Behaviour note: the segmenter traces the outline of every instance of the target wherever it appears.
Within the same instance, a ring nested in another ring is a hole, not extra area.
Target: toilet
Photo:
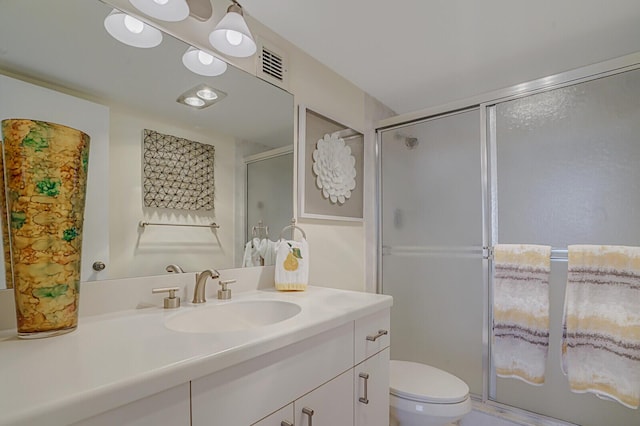
[[[444,426],[457,421],[471,411],[471,402],[468,385],[456,376],[431,366],[415,362],[390,360],[390,426]]]

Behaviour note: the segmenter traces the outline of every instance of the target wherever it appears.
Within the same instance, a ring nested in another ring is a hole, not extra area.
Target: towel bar
[[[156,223],[152,222],[140,221],[138,225],[140,228],[144,228],[147,226],[170,226],[193,227],[204,227],[214,229],[219,229],[221,226],[214,222],[210,224],[186,224],[164,223]]]

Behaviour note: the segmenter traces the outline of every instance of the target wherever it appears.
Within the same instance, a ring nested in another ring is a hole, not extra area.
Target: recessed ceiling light
[[[197,93],[196,93],[198,97],[204,100],[214,100],[218,98],[218,94],[216,92],[209,88],[204,88],[202,89],[197,91]]]
[[[204,100],[198,97],[191,96],[184,98],[184,102],[188,105],[196,107],[199,107],[204,106],[205,102]]]
[[[208,107],[222,100],[227,94],[211,87],[205,84],[201,84],[186,91],[178,97],[177,102],[194,108],[201,109]]]

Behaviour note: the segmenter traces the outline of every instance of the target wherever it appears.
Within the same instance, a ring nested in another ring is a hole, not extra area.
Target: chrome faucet
[[[193,304],[206,302],[205,294],[205,290],[207,279],[210,278],[215,279],[221,277],[218,271],[214,269],[208,269],[196,275],[196,283],[194,291],[194,296],[192,302]]]
[[[165,268],[167,272],[172,273],[184,273],[184,270],[178,265],[174,264],[170,264]]]

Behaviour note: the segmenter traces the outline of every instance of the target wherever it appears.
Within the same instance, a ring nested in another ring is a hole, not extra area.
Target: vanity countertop
[[[45,339],[23,340],[17,338],[15,330],[0,330],[0,425],[68,424],[154,394],[294,343],[391,306],[393,299],[389,296],[316,287],[309,287],[305,292],[279,292],[270,289],[235,293],[230,301],[209,300],[205,306],[251,300],[277,300],[297,303],[302,309],[299,314],[287,320],[252,330],[205,334],[176,332],[166,328],[163,323],[167,317],[202,307],[185,303],[178,309],[146,308],[80,318],[78,329],[69,334]]]

